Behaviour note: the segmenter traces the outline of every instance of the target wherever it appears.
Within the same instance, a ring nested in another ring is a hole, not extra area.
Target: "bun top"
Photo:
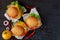
[[[19,36],[23,34],[24,32],[24,28],[19,25],[15,25],[11,30],[14,36]]]
[[[21,21],[17,22],[14,24],[14,27],[13,25],[11,30],[14,36],[22,36],[26,35],[28,31],[27,27],[25,23]]]
[[[36,29],[38,27],[38,23],[39,23],[39,26],[41,22],[40,22],[40,20],[36,18],[36,17],[30,16],[26,19],[26,23],[30,29],[32,30]],[[39,22],[40,22],[40,23]]]
[[[8,16],[15,19],[18,18],[20,18],[22,16],[23,12],[21,9],[19,9],[18,5],[9,5],[7,11],[6,11]]]
[[[19,12],[17,8],[15,7],[9,7],[7,11],[8,16],[12,17],[13,18],[17,16]]]

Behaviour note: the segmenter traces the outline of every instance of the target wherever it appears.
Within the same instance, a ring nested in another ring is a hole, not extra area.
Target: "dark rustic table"
[[[22,2],[20,3],[24,3],[26,5],[30,5],[31,7],[32,4],[35,5],[35,6],[40,14],[41,16],[42,21],[43,25],[42,24],[41,28],[37,29],[34,36],[29,39],[32,40],[60,40],[60,0],[18,0]],[[5,26],[3,25],[3,21],[7,19],[5,18],[4,15],[6,8],[7,5],[10,4],[11,1],[15,1],[13,0],[0,0],[0,40],[3,40],[1,36],[3,30],[5,30]]]

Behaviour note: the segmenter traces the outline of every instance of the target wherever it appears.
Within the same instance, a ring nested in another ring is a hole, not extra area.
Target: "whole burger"
[[[14,19],[19,18],[20,18],[23,13],[23,9],[22,6],[19,5],[17,1],[14,1],[13,3],[12,1],[10,5],[8,5],[6,12],[8,16]]]
[[[35,14],[36,13],[33,13],[29,14],[24,14],[23,17],[27,25],[30,30],[34,30],[40,27],[41,27],[42,23],[39,15]]]
[[[21,36],[25,36],[26,35],[28,31],[27,27],[24,22],[20,21],[18,22],[17,22],[13,25],[11,30],[14,36],[19,36],[17,37]]]

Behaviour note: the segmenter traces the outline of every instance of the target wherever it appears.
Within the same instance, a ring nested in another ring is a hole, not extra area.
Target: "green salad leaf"
[[[31,13],[30,16],[33,16],[37,18],[40,18],[40,15],[34,14],[36,13]]]
[[[33,13],[31,13],[30,16],[35,16],[35,14]]]
[[[24,11],[24,8],[20,5],[18,5],[19,9],[23,11]]]
[[[40,18],[40,16],[39,15],[35,15],[36,18]]]

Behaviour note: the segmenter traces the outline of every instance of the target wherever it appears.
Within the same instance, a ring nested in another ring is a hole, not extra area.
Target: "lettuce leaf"
[[[35,14],[33,13],[31,13],[30,16],[35,16]]]
[[[18,5],[19,9],[23,11],[24,11],[24,8],[20,5]]]
[[[40,15],[34,14],[36,13],[31,13],[30,16],[33,16],[37,18],[40,18]]]
[[[18,4],[18,1],[15,1],[11,2],[12,5],[14,5]]]

